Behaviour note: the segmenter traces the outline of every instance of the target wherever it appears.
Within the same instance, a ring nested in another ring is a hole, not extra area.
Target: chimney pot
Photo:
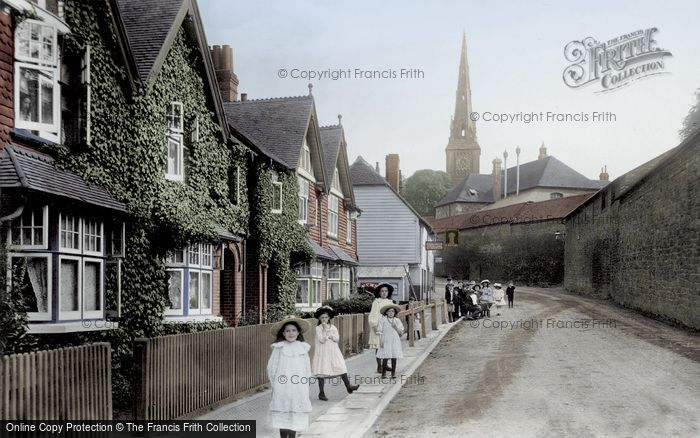
[[[247,101],[247,93],[241,93],[240,97],[241,97],[240,101]]]
[[[233,59],[232,48],[228,45],[223,45],[221,51],[221,56],[222,60],[220,69],[224,70],[228,70],[233,71]]]

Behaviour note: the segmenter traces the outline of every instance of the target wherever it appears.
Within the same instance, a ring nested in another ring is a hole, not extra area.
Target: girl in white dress
[[[338,345],[339,339],[339,334],[337,328],[331,323],[331,319],[335,316],[335,312],[331,307],[326,305],[317,309],[313,316],[319,320],[316,329],[315,353],[312,363],[312,372],[317,378],[319,385],[319,399],[324,401],[328,400],[324,392],[324,383],[325,378],[336,376],[340,376],[344,383],[348,393],[351,393],[359,388],[359,385],[351,385],[348,378],[346,364],[342,353]]]
[[[507,304],[505,300],[505,292],[502,288],[502,286],[499,282],[494,284],[493,296],[495,307],[496,305],[497,316],[500,316],[501,307]]]
[[[382,307],[380,312],[384,315],[378,324],[377,333],[381,340],[380,347],[377,351],[377,358],[381,360],[382,364],[382,378],[386,377],[387,365],[388,360],[391,359],[391,371],[392,377],[395,377],[397,359],[403,357],[400,337],[404,331],[403,323],[396,316],[401,309],[401,307],[395,304],[390,304]]]
[[[394,289],[392,285],[386,283],[382,283],[375,288],[375,300],[373,301],[370,313],[368,317],[368,322],[370,327],[369,334],[369,349],[378,349],[380,341],[379,336],[376,334],[378,325],[381,319],[382,315],[380,311],[383,306],[394,303],[391,299]],[[377,373],[382,373],[382,368],[381,361],[377,356]]]
[[[310,345],[304,341],[303,333],[309,330],[310,326],[309,322],[292,316],[288,317],[272,326],[271,333],[277,340],[271,345],[272,351],[267,367],[268,376],[272,389],[272,399],[270,405],[270,410],[273,428],[279,428],[281,438],[295,438],[296,432],[308,428],[309,420],[309,414],[312,410],[309,394],[309,381],[312,376],[309,355]]]

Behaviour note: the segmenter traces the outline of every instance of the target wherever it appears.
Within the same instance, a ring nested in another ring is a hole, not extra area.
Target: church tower
[[[468,64],[467,58],[466,35],[463,33],[458,82],[454,114],[451,122],[450,135],[446,150],[446,171],[452,179],[454,185],[468,174],[479,173],[480,147],[477,142],[475,122],[471,120],[470,115],[472,111]]]

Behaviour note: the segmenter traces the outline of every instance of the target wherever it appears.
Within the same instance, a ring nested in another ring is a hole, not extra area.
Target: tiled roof
[[[359,156],[356,160],[350,167],[352,183],[354,186],[369,185],[373,185],[388,186],[388,182],[378,173],[376,171],[371,164]]]
[[[336,257],[323,248],[313,240],[307,237],[307,241],[309,245],[317,257],[330,260],[336,260]]]
[[[156,60],[163,46],[177,16],[186,0],[117,0],[119,10],[127,35],[132,54],[134,58],[139,76],[143,82],[147,82]]]
[[[431,224],[437,233],[450,229],[468,229],[492,225],[528,223],[565,218],[572,211],[592,197],[595,193],[583,194],[539,202],[528,202],[515,204],[495,209],[482,210],[450,217],[430,220]]]
[[[520,192],[537,187],[587,189],[594,191],[604,187],[609,181],[590,180],[553,156],[546,157],[526,163],[520,164]],[[437,203],[436,207],[457,202],[493,203],[493,180],[491,174],[470,174],[465,177]],[[507,194],[516,193],[517,177],[517,166],[507,169]],[[504,173],[502,184],[505,184],[505,171]]]
[[[338,247],[329,244],[328,252],[333,255],[335,255],[335,259],[340,261],[345,264],[349,264],[358,265],[358,262]]]
[[[342,126],[338,125],[320,127],[320,134],[324,155],[326,177],[326,181],[332,181],[334,172],[338,161],[338,156],[342,140],[343,130]]]
[[[229,102],[224,104],[224,109],[228,123],[236,130],[256,144],[262,152],[279,161],[290,169],[295,169],[298,164],[300,152],[314,106],[313,96],[300,96],[290,97]]]
[[[124,204],[114,199],[109,192],[97,186],[91,185],[74,173],[56,168],[51,157],[19,146],[8,144],[0,153],[0,187],[19,187],[73,199],[101,207],[126,212],[127,208]]]
[[[436,204],[436,207],[456,202],[493,203],[492,176],[485,174],[469,174],[464,178]]]

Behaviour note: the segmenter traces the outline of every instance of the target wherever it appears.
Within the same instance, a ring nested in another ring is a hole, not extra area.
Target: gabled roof
[[[391,186],[363,157],[359,156],[350,168],[353,186],[385,186],[395,194],[413,213],[423,225],[427,228],[429,233],[433,233],[432,226],[397,192]]]
[[[565,217],[592,197],[596,193],[588,193],[584,194],[537,202],[527,202],[510,205],[504,207],[462,214],[430,221],[436,232],[443,232],[450,229],[462,230],[493,225],[527,223],[561,219]]]
[[[359,263],[340,248],[329,244],[329,248],[328,250],[329,254],[335,255],[335,260],[339,261],[346,264],[358,265]]]
[[[0,187],[5,188],[14,187],[28,189],[81,201],[92,205],[123,212],[127,212],[126,205],[114,199],[109,192],[100,187],[88,184],[84,179],[74,173],[56,168],[53,164],[54,160],[48,156],[17,145],[7,144],[0,154]]]
[[[347,148],[345,140],[344,131],[342,125],[338,124],[319,128],[324,158],[326,174],[326,180],[332,185],[334,170],[338,167],[341,185],[347,188],[348,193],[344,194],[350,199],[351,204],[355,207],[355,200],[347,154]]]
[[[191,27],[204,64],[204,79],[209,90],[217,117],[225,138],[230,135],[225,119],[221,97],[203,25],[196,0],[116,0],[120,19],[115,21],[117,36],[121,39],[126,38],[130,57],[134,64],[142,85],[149,86],[157,75],[165,59],[180,28],[185,22],[185,17],[191,17]],[[120,35],[122,27],[125,35]]]
[[[519,190],[522,191],[538,187],[598,190],[608,184],[609,181],[591,180],[551,155],[547,157],[529,162],[520,165],[520,177]],[[436,207],[458,202],[491,203],[496,202],[493,198],[493,178],[491,174],[469,174],[459,181],[456,186],[437,203]],[[507,194],[515,193],[517,185],[517,166],[507,168]],[[502,184],[505,185],[505,171],[502,177]]]
[[[304,140],[311,122],[317,121],[313,96],[303,96],[248,100],[244,101],[226,102],[224,108],[227,120],[233,129],[252,141],[258,146],[262,153],[275,158],[289,169],[297,169],[299,161],[299,157]],[[325,176],[325,164],[321,158],[321,174]],[[319,144],[319,156],[324,157]],[[319,135],[318,143],[322,142]]]
[[[117,0],[118,7],[127,35],[133,58],[136,63],[138,75],[143,83],[147,83],[152,72],[157,71],[156,61],[162,51],[167,51],[166,42],[173,29],[177,29],[185,15],[189,1],[185,0]]]
[[[320,127],[321,142],[323,147],[326,176],[326,180],[332,181],[334,171],[337,165],[339,153],[343,139],[343,130],[341,125],[333,125],[329,126]]]

